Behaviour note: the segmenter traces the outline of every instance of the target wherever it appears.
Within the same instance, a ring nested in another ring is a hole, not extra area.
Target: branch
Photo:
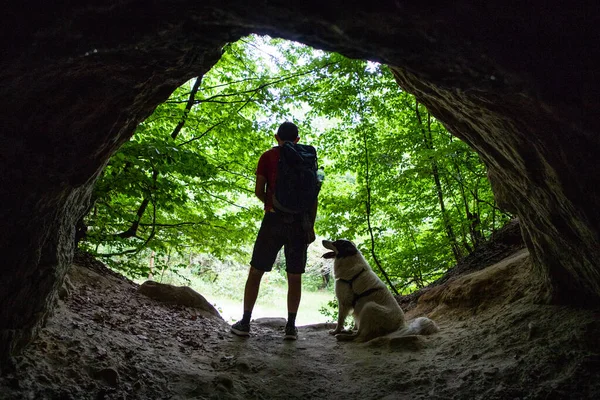
[[[121,252],[115,253],[97,253],[94,255],[101,257],[110,258],[108,257],[118,256],[135,253],[137,253],[140,251],[137,249],[129,249],[131,250],[126,250]]]
[[[225,118],[223,119],[212,126],[207,130],[200,135],[182,143],[177,146],[180,147],[187,144],[188,144],[193,141],[198,140],[205,136],[207,134],[212,130],[223,123],[229,119]],[[254,95],[253,94],[241,107],[236,110],[236,114],[238,112],[246,106],[251,100]]]
[[[202,79],[201,77],[197,77],[193,87],[189,95],[185,109],[183,115],[181,119],[173,131],[171,135],[172,139],[176,139],[177,136],[183,127],[186,121],[188,115],[194,103],[195,96],[200,86]]]
[[[483,203],[494,209],[498,211],[502,214],[509,216],[512,216],[512,214],[506,212],[500,208],[499,208],[494,204],[493,204],[486,200],[482,199],[478,197],[476,200],[479,203]],[[471,191],[470,187],[469,190]]]
[[[197,93],[192,90],[185,109],[191,108],[190,101],[195,104],[199,104],[205,102],[215,102],[214,99],[221,97],[229,97],[244,94],[251,94],[235,112],[237,115],[247,104],[251,102],[254,96],[260,91],[269,86],[297,77],[309,74],[315,71],[338,63],[334,62],[330,62],[316,68],[303,72],[284,76],[269,82],[264,83],[255,88],[231,94],[219,94],[203,99],[197,100],[193,100],[193,96]],[[200,135],[193,138],[178,145],[178,147],[185,145],[193,141],[198,140],[229,119],[224,117],[224,119],[214,124]],[[178,124],[179,129],[175,129],[171,136],[175,138],[181,129]],[[239,101],[226,102],[229,103],[235,103]],[[183,126],[184,120],[179,123]],[[196,82],[197,83],[200,78],[198,78]]]
[[[150,241],[155,236],[156,230],[156,207],[155,200],[151,194],[150,197],[153,207],[153,216],[152,229],[150,234],[146,240],[139,246],[135,249],[131,249],[127,250],[117,253],[111,253],[97,254],[98,256],[103,257],[110,257],[123,255],[128,254],[138,254],[141,250],[145,248]],[[136,235],[133,235],[133,237],[140,238]],[[158,172],[155,172],[156,176],[158,176]],[[140,225],[138,220],[138,226]]]
[[[250,209],[246,207],[238,205],[230,201],[229,200],[213,194],[208,191],[207,189],[203,188],[201,189],[210,196],[222,201],[230,205],[249,211]]]
[[[506,215],[510,215],[511,214],[505,212],[490,202],[480,198],[472,188],[467,186],[464,186],[478,203],[483,203],[494,209],[495,209]],[[458,177],[453,174],[449,172],[448,171],[448,175],[456,181],[460,185],[462,182]],[[476,175],[477,178],[482,179],[484,178],[483,174],[479,175]],[[469,171],[473,172],[472,170]]]
[[[158,223],[152,224],[140,224],[140,226],[145,226],[166,227],[172,227],[189,226],[202,225],[209,226],[213,228],[223,229],[224,230],[228,230],[227,228],[223,226],[213,225],[209,223],[203,222],[179,222],[181,223],[165,224]]]
[[[240,172],[232,171],[228,169],[221,165],[217,165],[216,168],[222,171],[230,174],[244,179],[249,181],[253,181],[253,178]],[[253,193],[255,191],[244,188],[245,191],[249,191]]]
[[[208,87],[204,88],[207,90],[216,89],[222,87],[231,85],[248,81],[256,81],[261,79],[258,77],[248,77],[250,78],[246,78],[235,81],[225,83],[213,86]]]
[[[209,100],[203,101],[205,100],[199,101],[201,100],[196,101],[195,104],[207,103],[220,104],[233,104],[245,102],[246,101],[245,99],[243,100],[221,101],[219,100]],[[183,101],[179,102],[175,102],[178,103],[183,103]],[[233,95],[237,95],[239,93],[237,93]]]
[[[131,226],[127,230],[117,234],[113,235],[121,238],[128,238],[137,236],[137,231],[141,220],[149,204],[151,197],[151,192],[145,197],[140,205],[136,214],[136,220],[134,220]],[[152,176],[153,186],[155,186],[159,173],[157,170],[154,170]]]
[[[216,94],[212,96],[202,99],[194,100],[194,104],[198,104],[206,102],[212,102],[215,98],[229,97],[251,93],[255,93],[268,87],[291,79],[310,74],[314,72],[327,67],[331,65],[337,64],[337,62],[329,62],[322,65],[306,71],[293,74],[285,75],[279,77],[273,78],[273,80],[264,83],[254,88],[245,90],[240,92],[231,93],[223,94]],[[183,103],[183,99],[179,101],[169,101],[166,103]]]
[[[420,277],[413,277],[402,285],[401,286],[401,291],[403,291],[409,286],[414,283],[418,286],[418,290],[422,289],[425,285],[423,284],[430,278],[439,275],[439,272],[434,271],[427,274],[425,274]],[[420,282],[419,284],[419,279],[422,283],[422,284],[419,288]],[[398,278],[402,279],[402,276]]]
[[[208,87],[204,87],[203,90],[209,90],[236,84],[248,81],[258,81],[261,79],[258,77],[253,77],[249,78],[246,78],[239,80]],[[188,100],[169,100],[163,103],[167,104],[180,104],[185,102]],[[198,100],[198,102],[207,102],[207,100]],[[188,93],[184,94],[182,94],[182,96],[186,95],[186,96],[190,94]]]

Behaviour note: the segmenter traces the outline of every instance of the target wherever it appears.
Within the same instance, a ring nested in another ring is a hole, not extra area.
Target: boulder
[[[138,289],[138,293],[142,294],[155,300],[166,303],[173,304],[194,308],[207,313],[218,318],[222,318],[219,313],[212,304],[205,299],[206,298],[189,287],[185,286],[176,286],[168,284],[159,283],[154,281],[145,281]]]

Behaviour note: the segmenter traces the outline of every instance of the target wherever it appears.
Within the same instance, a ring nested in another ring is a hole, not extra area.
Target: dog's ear
[[[332,251],[330,252],[328,252],[322,255],[323,258],[328,259],[334,258],[336,257],[336,253]]]

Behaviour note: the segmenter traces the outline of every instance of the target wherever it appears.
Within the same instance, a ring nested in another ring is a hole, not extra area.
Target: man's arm
[[[255,195],[264,203],[266,202],[266,196],[267,196],[266,192],[267,178],[261,175],[256,175],[255,191]]]

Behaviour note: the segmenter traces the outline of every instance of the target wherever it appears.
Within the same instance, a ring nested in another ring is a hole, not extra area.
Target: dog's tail
[[[439,328],[435,322],[428,318],[424,317],[420,317],[411,321],[408,326],[402,330],[402,336],[415,335],[430,335],[439,332]]]

